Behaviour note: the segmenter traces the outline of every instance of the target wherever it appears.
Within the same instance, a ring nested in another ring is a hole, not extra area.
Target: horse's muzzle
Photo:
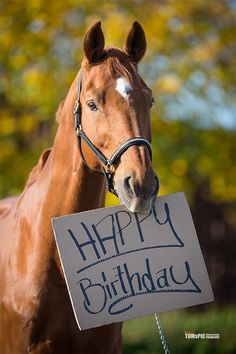
[[[148,213],[154,202],[159,189],[159,182],[157,176],[153,173],[151,177],[149,177],[148,181],[149,183],[144,186],[138,183],[133,176],[127,176],[122,180],[118,180],[115,185],[116,192],[122,204],[123,204],[132,212],[144,213]]]

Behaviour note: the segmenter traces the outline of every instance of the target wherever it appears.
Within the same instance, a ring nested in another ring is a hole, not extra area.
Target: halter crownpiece
[[[74,114],[74,126],[77,134],[78,140],[78,144],[81,155],[85,163],[86,163],[81,150],[81,139],[86,143],[101,162],[104,166],[104,170],[103,172],[106,178],[107,186],[108,190],[112,193],[117,196],[117,194],[114,187],[111,168],[119,159],[124,152],[130,147],[136,145],[142,145],[147,147],[151,160],[152,158],[152,148],[150,142],[146,139],[141,137],[137,137],[131,138],[122,144],[118,148],[108,160],[105,156],[92,142],[83,131],[81,119],[82,112],[80,98],[82,87],[82,70],[79,74],[78,87],[78,97],[75,102],[73,114]]]

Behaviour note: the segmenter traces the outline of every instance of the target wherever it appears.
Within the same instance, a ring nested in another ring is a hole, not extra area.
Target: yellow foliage
[[[171,167],[171,168],[173,172],[176,176],[184,176],[186,174],[188,167],[188,165],[186,160],[177,159],[176,161],[175,159]]]
[[[158,194],[159,196],[168,194],[168,190],[165,185],[164,186],[161,182],[160,185],[160,186]]]
[[[1,147],[0,159],[0,163],[4,162],[5,161],[9,161],[9,159],[12,159],[13,155],[17,153],[16,148],[16,147],[13,141],[8,140],[3,143]]]
[[[166,74],[168,75],[162,76],[157,80],[157,87],[160,93],[171,94],[176,94],[179,90],[181,86],[180,80],[175,76],[170,74]]]
[[[203,172],[204,173],[209,173],[209,171],[211,171],[214,164],[214,163],[211,158],[207,155],[202,156],[199,160],[200,161],[196,161],[196,165],[198,170]]]
[[[17,127],[16,122],[14,118],[7,115],[4,115],[4,113],[1,113],[1,134],[4,135],[9,135],[15,132]]]
[[[32,87],[36,87],[38,86],[40,81],[42,77],[42,74],[37,67],[27,70],[23,75],[23,80],[26,86],[27,85],[28,85]]]
[[[18,128],[20,129],[18,130],[24,133],[27,133],[33,130],[37,125],[37,123],[34,116],[29,115],[25,115],[27,116],[24,116],[20,119]]]
[[[193,60],[195,62],[199,63],[203,63],[210,60],[216,56],[219,49],[218,47],[218,43],[216,41],[213,41],[202,44],[201,44],[195,47],[191,50],[190,51],[190,56]]]
[[[115,12],[111,13],[109,17],[103,21],[106,41],[106,45],[109,46],[114,45],[116,42],[116,46],[120,46],[123,47],[125,43],[126,37],[131,26],[131,22],[128,26],[127,18],[122,15]]]
[[[223,176],[213,177],[210,183],[210,187],[213,194],[214,195],[217,197],[220,197],[224,195],[226,191],[226,182]]]
[[[236,186],[230,185],[231,186],[227,186],[226,190],[227,200],[233,202],[235,202],[236,198]],[[224,195],[223,197],[225,197]]]
[[[106,194],[105,205],[106,207],[120,204],[119,199],[114,195],[108,192]]]
[[[11,59],[11,64],[13,69],[14,68],[16,70],[22,69],[27,62],[26,56],[21,53],[19,54],[14,55]]]
[[[8,33],[3,33],[5,34],[0,36],[1,44],[1,50],[8,51],[10,51],[12,47],[14,44],[14,38]]]

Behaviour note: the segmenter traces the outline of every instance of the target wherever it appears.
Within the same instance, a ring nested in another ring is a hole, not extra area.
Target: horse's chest
[[[85,354],[86,353],[91,354],[91,352],[102,353],[121,353],[121,324],[116,324],[85,331],[80,331],[75,320],[67,289],[63,279],[60,279],[63,281],[60,286],[54,284],[49,282],[48,283],[43,290],[37,316],[32,324],[30,339],[30,354],[48,354],[46,353],[54,354],[65,353],[70,354],[81,353]]]
[[[70,322],[74,320],[68,293],[63,279],[52,279],[51,274],[41,293],[39,307],[35,316],[32,322],[30,340],[31,353],[56,353],[59,347],[61,349],[64,347],[66,352],[70,334]],[[56,351],[55,346],[58,347]]]

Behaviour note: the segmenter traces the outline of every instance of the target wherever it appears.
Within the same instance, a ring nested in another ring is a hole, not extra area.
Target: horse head
[[[158,189],[158,182],[152,167],[150,149],[151,134],[150,111],[154,101],[151,91],[140,76],[138,72],[137,65],[144,55],[146,48],[146,42],[144,30],[138,22],[134,22],[126,40],[124,50],[115,47],[105,48],[104,35],[101,28],[101,21],[93,24],[87,31],[84,38],[84,57],[78,78],[79,82],[79,94],[75,116],[79,115],[78,134],[80,141],[80,150],[85,162],[90,169],[96,171],[108,170],[112,186],[112,190],[119,198],[122,203],[132,212],[146,212],[150,209],[151,203]],[[111,157],[118,148],[118,153],[113,162],[106,165],[106,157]],[[119,149],[126,141],[130,142],[123,149],[119,154]]]

